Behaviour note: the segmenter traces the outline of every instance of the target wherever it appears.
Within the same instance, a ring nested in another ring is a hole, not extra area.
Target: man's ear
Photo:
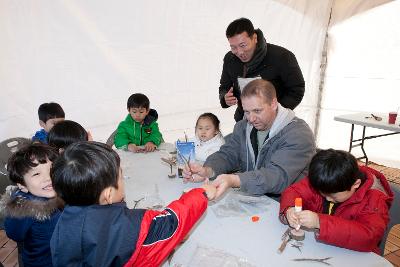
[[[272,99],[271,103],[271,107],[275,110],[276,110],[278,106],[278,102],[276,97]]]
[[[29,192],[26,186],[23,185],[19,183],[17,183],[18,188],[22,191],[22,192],[27,193]]]
[[[99,200],[100,205],[108,205],[113,203],[112,200],[112,195],[113,187],[111,186],[109,186],[102,191],[100,195]]]
[[[360,187],[361,185],[361,179],[357,179],[353,185],[352,184],[352,188],[356,189]]]
[[[257,37],[257,33],[255,32],[254,31],[253,38],[255,38],[255,42],[257,43],[258,41]]]
[[[44,122],[41,120],[39,120],[39,125],[43,128],[45,128],[45,124],[46,126],[45,122]]]

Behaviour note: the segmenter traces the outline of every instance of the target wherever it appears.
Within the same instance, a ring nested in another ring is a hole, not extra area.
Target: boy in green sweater
[[[162,136],[159,130],[157,121],[158,117],[157,111],[149,108],[150,104],[148,97],[141,93],[137,93],[130,96],[127,102],[127,109],[129,113],[125,119],[118,126],[114,141],[116,148],[121,149],[126,149],[133,152],[153,152],[162,140]]]

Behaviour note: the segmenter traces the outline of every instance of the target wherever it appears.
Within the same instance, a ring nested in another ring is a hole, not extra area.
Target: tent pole
[[[324,88],[325,78],[326,74],[326,70],[328,58],[327,59],[328,47],[328,33],[331,21],[334,2],[333,0],[332,2],[329,17],[329,18],[326,29],[324,42],[321,59],[320,72],[320,79],[318,89],[318,93],[316,109],[315,121],[314,128],[314,135],[316,140],[318,139],[319,129],[321,111],[322,99]]]

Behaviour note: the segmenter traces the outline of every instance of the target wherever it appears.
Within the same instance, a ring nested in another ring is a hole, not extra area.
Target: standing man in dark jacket
[[[234,105],[238,105],[234,117],[237,122],[243,118],[243,110],[240,98],[241,91],[249,81],[259,78],[272,82],[276,90],[278,102],[285,108],[294,109],[301,101],[304,95],[305,85],[304,79],[300,68],[294,54],[288,50],[282,47],[267,43],[260,28],[255,30],[251,21],[246,18],[240,18],[230,23],[226,31],[226,35],[228,39],[231,49],[224,57],[223,69],[220,81],[219,93],[220,103],[223,108],[227,108]]]

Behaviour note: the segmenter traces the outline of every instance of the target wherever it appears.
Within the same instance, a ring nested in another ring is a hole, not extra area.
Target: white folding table
[[[297,267],[308,266],[328,266],[321,263],[294,261],[292,259],[305,258],[323,258],[332,257],[327,262],[333,266],[392,266],[386,259],[374,253],[366,253],[354,251],[317,242],[312,233],[307,232],[301,252],[289,244],[282,254],[278,254],[277,250],[281,243],[281,237],[287,226],[281,224],[278,218],[279,203],[270,198],[268,209],[260,214],[253,214],[260,217],[259,222],[253,222],[250,216],[220,218],[213,212],[223,201],[217,201],[211,204],[206,212],[191,232],[189,237],[176,251],[172,256],[170,262],[166,261],[163,266],[188,266],[196,250],[200,246],[223,251],[245,260],[252,266],[293,266]],[[158,195],[165,205],[178,198],[185,189],[201,186],[201,184],[185,183],[179,178],[167,178],[170,171],[169,165],[161,161],[161,157],[166,157],[172,149],[170,145],[162,144],[159,151],[145,154],[136,154],[124,151],[118,151],[121,158],[121,164],[125,181],[126,201],[129,207],[133,207],[136,201],[146,196]]]
[[[355,113],[353,114],[348,114],[336,116],[335,115],[334,120],[351,124],[351,130],[350,139],[349,152],[351,152],[352,148],[360,146],[363,153],[363,156],[356,159],[365,159],[366,165],[368,164],[368,157],[366,153],[364,148],[364,144],[365,140],[372,139],[380,137],[392,135],[400,133],[399,119],[398,118],[395,124],[388,124],[388,115],[371,113]],[[390,133],[382,134],[378,135],[374,135],[366,136],[366,127],[376,128],[392,132]],[[354,138],[354,125],[358,125],[363,127],[362,137],[359,139]],[[374,117],[380,117],[383,120],[378,120]]]

